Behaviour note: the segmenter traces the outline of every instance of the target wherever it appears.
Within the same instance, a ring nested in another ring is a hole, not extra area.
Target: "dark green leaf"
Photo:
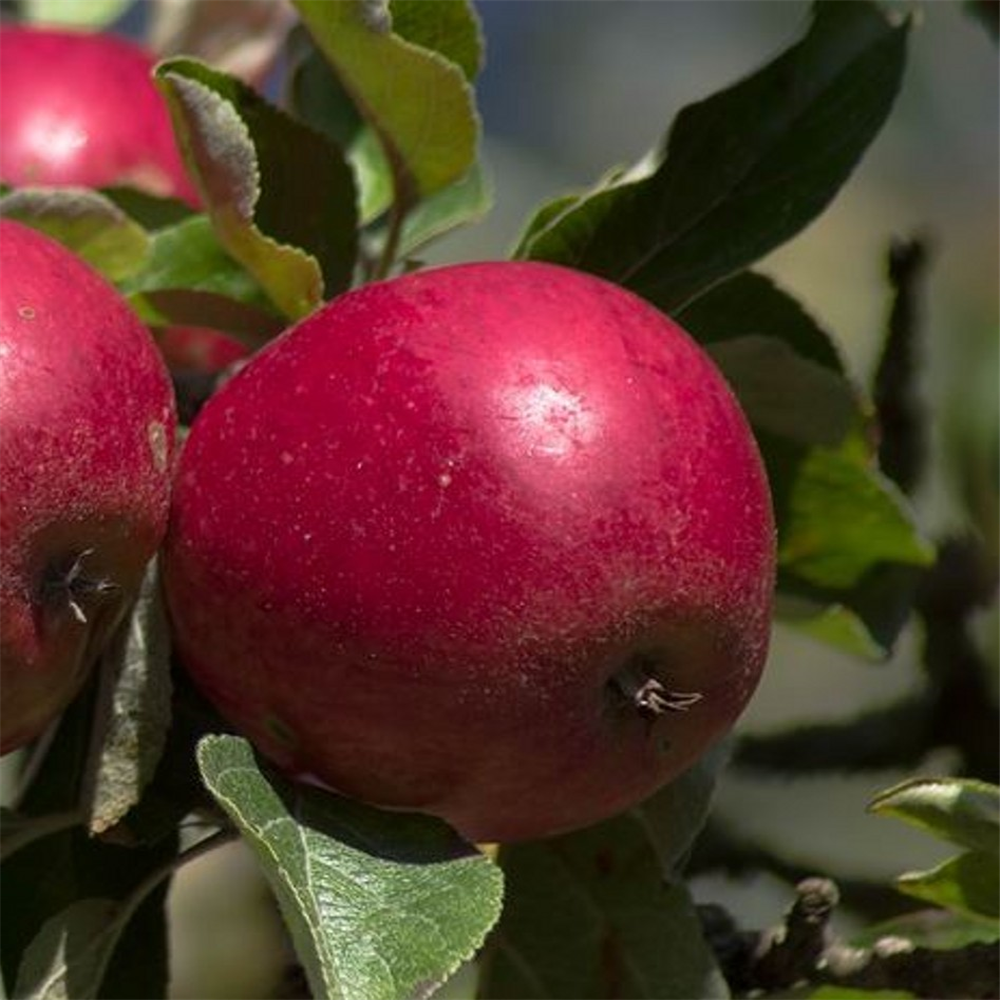
[[[121,927],[116,919],[120,905],[108,899],[83,899],[75,902],[46,922],[26,952],[20,967],[14,991],[14,997],[36,1000],[73,1000],[98,996],[110,956],[120,935]]]
[[[149,250],[148,234],[110,199],[95,191],[82,188],[22,188],[5,195],[0,201],[0,215],[17,220],[52,237],[85,260],[111,281],[118,281],[132,274],[141,266]]]
[[[989,851],[968,851],[953,858],[928,871],[908,873],[897,879],[896,886],[906,894],[962,914],[997,919],[1000,915],[1000,861],[995,850]]]
[[[684,885],[664,882],[660,861],[639,816],[623,816],[584,831],[550,840],[505,847],[500,856],[508,884],[504,914],[487,947],[480,994],[483,998],[601,998],[728,997],[728,988],[703,937],[695,909]]]
[[[166,996],[164,975],[152,981],[148,972],[156,967],[155,956],[158,947],[151,934],[156,932],[157,917],[162,932],[166,874],[171,870],[168,865],[139,884],[129,898],[121,902],[97,898],[78,899],[45,922],[25,953],[18,971],[14,997],[35,1000],[80,1000],[98,996],[111,998],[137,996],[136,987],[147,997]],[[141,953],[136,957],[119,959],[116,953],[125,935],[134,936],[137,926],[144,934],[130,944]]]
[[[253,350],[261,346],[287,327],[287,322],[270,309],[266,310],[241,302],[226,295],[195,289],[158,289],[130,296],[130,303],[141,318],[148,324],[154,326],[181,325],[200,326],[231,333]]]
[[[797,629],[854,654],[884,662],[911,615],[918,586],[926,571],[922,565],[878,562],[868,567],[855,585],[847,588],[826,587],[808,583],[797,577],[793,571],[779,569],[776,613],[783,620]]]
[[[867,427],[871,405],[847,379],[837,348],[816,321],[793,298],[761,274],[743,272],[711,288],[678,314],[678,321],[706,347],[730,381],[755,430],[767,466],[779,529],[780,561],[777,613],[781,618],[819,640],[872,659],[883,659],[908,616],[916,578],[915,566],[923,566],[931,555],[918,535],[905,500],[876,470]]]
[[[351,98],[306,29],[298,23],[290,33],[286,47],[289,69],[281,104],[296,118],[326,135],[340,148],[347,151],[363,125],[363,121]]]
[[[833,446],[841,443],[855,424],[858,414],[858,397],[845,379],[816,363],[801,356],[784,341],[772,336],[749,334],[708,345],[708,352],[727,378],[750,422],[756,427],[801,443]]]
[[[58,916],[79,901],[94,898],[116,902],[126,899],[145,879],[173,856],[176,840],[168,834],[154,848],[128,849],[91,838],[80,825],[35,841],[3,861],[1,902],[3,927],[2,944],[4,976],[11,985],[27,951],[50,919],[57,918],[50,931],[59,925]],[[107,950],[101,957],[105,964],[105,985],[100,993],[86,992],[72,994],[81,997],[106,996],[163,997],[166,986],[166,935],[161,892],[151,895],[117,927],[123,948],[113,952],[115,940],[106,940]],[[51,791],[56,782],[44,771],[32,789]],[[129,938],[133,952],[121,954]],[[84,946],[75,936],[70,944]],[[142,962],[136,962],[136,952],[141,952]],[[121,984],[112,989],[110,982]],[[59,753],[53,763],[62,759]]]
[[[257,854],[273,888],[315,996],[356,997],[377,1000],[422,995],[449,976],[479,945],[499,914],[502,886],[500,869],[437,820],[415,814],[390,814],[313,788],[298,786],[261,772],[249,743],[234,736],[209,736],[200,743],[197,757],[207,786]]]
[[[963,778],[917,778],[905,782],[879,794],[870,804],[870,810],[881,815],[894,816],[939,838],[969,849],[997,854],[1000,850],[1000,788],[989,783]]]
[[[267,297],[252,276],[222,248],[208,218],[203,215],[196,215],[158,231],[152,237],[149,256],[141,270],[122,283],[122,289],[127,295],[162,289],[186,289],[218,293],[263,309],[268,307]]]
[[[370,223],[384,213],[393,202],[393,171],[377,135],[362,119],[349,95],[323,55],[303,28],[299,27],[293,31],[291,44],[293,67],[290,73],[286,102],[291,113],[312,127],[324,133],[342,149],[354,172],[358,193],[358,213],[361,223]]]
[[[837,374],[844,374],[844,365],[837,347],[830,336],[793,296],[775,284],[771,278],[753,271],[744,271],[717,284],[677,313],[674,318],[703,345],[756,336],[779,338],[799,356]]]
[[[46,922],[82,899],[125,900],[154,872],[170,861],[176,852],[176,832],[171,828],[150,847],[125,848],[90,836],[83,826],[77,825],[33,841],[2,863],[0,907],[2,969],[7,983],[12,984],[25,952]],[[91,726],[98,682],[95,676],[64,714],[55,737],[18,809],[22,818],[39,818],[80,810],[84,769],[91,743]],[[132,913],[122,934],[121,947],[112,955],[101,996],[112,997],[163,997],[166,987],[166,932],[161,885]]]
[[[682,110],[670,131],[663,161],[650,177],[606,185],[555,217],[545,229],[535,225],[532,236],[518,248],[516,256],[553,261],[597,273],[626,286],[671,313],[716,282],[752,263],[799,232],[827,206],[878,132],[896,97],[905,60],[906,24],[892,25],[873,4],[822,2],[815,5],[813,20],[806,38],[756,74],[703,101]]]
[[[171,718],[170,645],[169,627],[159,585],[156,560],[148,567],[135,607],[101,665],[102,688],[99,698],[95,742],[92,747],[86,793],[91,833],[101,833],[113,826],[136,804],[153,775],[162,753]]]
[[[176,198],[153,195],[135,188],[124,186],[119,187],[114,186],[101,189],[101,193],[115,204],[131,218],[149,232],[179,223],[197,213],[186,203]]]
[[[472,81],[482,68],[484,56],[484,46],[481,28],[473,6],[468,0],[440,3],[428,3],[424,0],[391,0],[389,7],[393,32],[411,44],[439,53],[460,67],[468,80]]]
[[[402,211],[465,175],[475,161],[478,131],[472,91],[461,69],[440,54],[411,44],[393,33],[385,4],[351,0],[334,4],[321,0],[295,0],[296,9],[361,114],[379,137],[393,173],[395,198]],[[451,18],[441,5],[433,3],[425,16]]]
[[[838,352],[827,334],[793,297],[777,287],[770,279],[752,272],[744,272],[715,286],[679,313],[676,318],[707,349],[727,377],[754,427],[806,444],[839,445],[860,418],[860,399],[846,378]]]
[[[668,879],[676,877],[685,862],[697,836],[706,822],[717,778],[729,757],[729,742],[721,742],[705,754],[686,772],[635,808],[633,813],[642,826],[650,845],[659,861],[662,875]]]
[[[253,275],[283,313],[294,320],[313,310],[324,298],[347,288],[352,280],[356,246],[356,213],[353,174],[340,153],[326,138],[265,101],[251,88],[232,77],[190,59],[174,59],[160,64],[155,75],[166,97],[189,168],[197,181],[221,244]]]
[[[22,848],[37,840],[80,824],[83,820],[82,811],[76,810],[37,816],[22,816],[14,811],[4,807],[2,811],[2,826],[0,836],[0,859],[5,860]]]

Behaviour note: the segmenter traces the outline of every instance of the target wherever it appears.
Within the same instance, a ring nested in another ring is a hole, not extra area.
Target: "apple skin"
[[[173,392],[164,364],[146,328],[115,290],[78,258],[49,238],[15,222],[0,219],[0,480],[3,484],[0,531],[0,752],[7,752],[37,737],[71,700],[138,589],[145,567],[163,539],[167,524],[175,429]]]
[[[156,195],[178,197],[196,208],[199,200],[178,152],[166,103],[150,77],[156,60],[140,46],[119,36],[31,26],[6,24],[0,28],[0,88],[3,94],[3,112],[0,127],[0,179],[12,185],[101,187],[126,184]]]
[[[245,360],[251,353],[250,349],[236,338],[224,332],[207,327],[185,326],[170,326],[153,330],[153,335],[169,368],[176,371],[206,374],[220,373],[235,362]]]
[[[754,438],[723,377],[693,340],[668,318],[632,294],[592,276],[542,263],[490,262],[443,267],[365,286],[335,300],[271,343],[212,398],[196,420],[178,465],[163,576],[181,660],[223,714],[286,772],[384,807],[421,810],[441,816],[471,840],[500,842],[545,836],[593,823],[637,803],[684,770],[732,726],[757,684],[768,646],[776,546],[769,492]],[[668,705],[649,704],[657,689]]]

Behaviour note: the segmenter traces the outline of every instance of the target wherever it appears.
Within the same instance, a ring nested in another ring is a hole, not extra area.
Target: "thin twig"
[[[926,408],[919,396],[918,375],[920,356],[920,340],[919,305],[929,252],[926,241],[916,238],[906,241],[894,241],[890,249],[888,271],[894,294],[884,348],[876,371],[873,395],[880,426],[879,458],[882,469],[906,493],[912,493],[919,481],[925,463],[928,433]]]
[[[714,906],[701,913],[706,937],[718,957],[733,990],[738,994],[773,993],[804,985],[827,985],[864,990],[904,990],[920,998],[992,1000],[1000,994],[1000,943],[975,943],[956,949],[934,949],[918,946],[901,937],[885,936],[868,948],[852,947],[834,935],[829,923],[839,900],[838,887],[827,878],[809,878],[798,883],[795,901],[779,925],[756,934],[740,931],[726,912]]]

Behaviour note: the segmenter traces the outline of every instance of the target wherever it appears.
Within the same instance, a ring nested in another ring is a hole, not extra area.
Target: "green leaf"
[[[148,231],[155,231],[178,223],[197,214],[188,204],[176,198],[153,195],[135,188],[126,186],[109,186],[101,189],[101,193],[115,204],[138,224]]]
[[[751,423],[756,427],[801,443],[834,446],[842,442],[854,425],[858,412],[857,396],[846,380],[818,364],[799,355],[784,341],[771,336],[750,334],[709,345],[708,352],[726,377]]]
[[[500,854],[508,885],[504,913],[485,954],[480,996],[484,998],[599,998],[728,997],[728,988],[702,935],[700,924],[686,887],[664,882],[659,859],[640,818],[626,815],[568,836],[505,847]]]
[[[675,314],[675,319],[704,346],[751,336],[777,337],[799,356],[837,374],[844,374],[844,365],[838,348],[830,336],[796,298],[780,287],[769,277],[755,271],[743,271],[714,286]]]
[[[269,308],[269,301],[257,282],[221,245],[207,216],[195,215],[176,224],[161,229],[152,236],[149,256],[141,270],[122,283],[123,293],[134,294],[163,289],[184,289],[211,292],[262,308]]]
[[[821,643],[833,647],[860,658],[875,661],[883,661],[888,649],[875,638],[863,619],[854,611],[834,599],[832,604],[779,590],[776,596],[775,613],[777,618]]]
[[[477,163],[470,172],[461,180],[420,202],[409,214],[403,227],[398,252],[400,257],[409,256],[455,228],[476,221],[487,214],[492,204],[493,196],[492,187],[481,166]],[[384,236],[384,230],[376,241],[376,246],[380,246]]]
[[[19,221],[52,237],[82,258],[113,282],[124,279],[141,267],[149,250],[148,234],[111,200],[98,192],[82,188],[20,188],[0,198],[0,215]]]
[[[101,996],[100,990],[111,954],[117,944],[122,928],[116,918],[119,912],[119,904],[109,899],[83,899],[75,902],[45,923],[25,954],[18,973],[13,996],[35,1000],[74,1000],[80,998]]]
[[[461,68],[470,83],[482,69],[484,58],[484,43],[480,24],[472,4],[467,0],[429,5],[425,0],[391,0],[389,7],[393,32],[413,45],[436,52]]]
[[[393,169],[376,132],[366,125],[362,125],[347,150],[347,156],[354,170],[359,190],[359,217],[364,224],[371,223],[386,212],[393,203],[394,191]]]
[[[90,774],[86,781],[90,832],[99,834],[114,826],[138,801],[152,778],[163,751],[171,718],[170,639],[169,626],[160,589],[156,560],[147,569],[135,607],[101,666],[102,688],[98,702],[96,744],[91,751]]]
[[[663,877],[671,879],[677,876],[707,819],[717,779],[729,757],[730,748],[727,740],[715,745],[690,768],[668,785],[634,808],[632,814],[640,824],[659,862]]]
[[[917,947],[939,950],[949,950],[963,948],[972,943],[992,943],[1000,939],[1000,925],[997,921],[935,908],[926,908],[870,925],[851,937],[851,944],[860,947],[870,948],[879,940],[886,937],[900,938]]]
[[[22,848],[27,846],[37,840],[65,830],[81,823],[82,819],[81,813],[77,810],[37,816],[23,816],[5,807],[2,810],[2,826],[0,826],[0,859],[5,860]]]
[[[352,280],[356,249],[355,189],[352,172],[340,153],[327,138],[274,107],[241,81],[190,59],[171,59],[157,66],[156,79],[167,100],[186,161],[197,183],[222,246],[256,278],[275,304],[288,318],[297,319],[313,310],[326,296],[330,297],[347,288]]]
[[[91,835],[81,823],[63,829],[59,817],[79,810],[85,766],[92,742],[92,723],[99,679],[94,675],[64,713],[52,741],[18,807],[23,821],[52,822],[53,830],[4,859],[1,874],[0,910],[2,967],[9,987],[27,951],[46,923],[82,899],[118,900],[129,909],[121,917],[121,938],[108,963],[101,992],[77,995],[113,997],[165,997],[167,975],[164,900],[166,886],[160,879],[150,884],[150,876],[170,865],[177,848],[176,825],[163,831],[153,844],[127,847]]]
[[[752,272],[742,272],[709,290],[676,315],[678,322],[704,346],[725,374],[752,424],[764,430],[804,444],[840,444],[861,418],[861,401],[856,390],[846,378],[840,356],[830,337],[791,295],[777,287],[768,277]]]
[[[164,996],[166,977],[166,934],[162,883],[150,894],[147,879],[171,860],[176,852],[176,832],[170,829],[151,846],[127,848],[92,837],[78,824],[68,829],[58,829],[26,845],[3,861],[1,904],[3,933],[0,937],[3,969],[9,986],[14,983],[14,974],[47,923],[84,899],[121,901],[130,908],[121,920],[119,944],[107,964],[101,993],[83,992],[75,996],[139,997]],[[64,715],[55,738],[20,808],[23,817],[44,823],[47,818],[76,808],[80,797],[80,782],[90,742],[90,723],[97,684],[95,677]],[[148,887],[138,896],[133,895],[144,882]],[[76,940],[66,942],[76,948]]]
[[[911,616],[918,587],[926,571],[922,566],[911,563],[875,562],[866,569],[858,582],[847,588],[820,586],[803,581],[793,571],[779,569],[777,591],[776,614],[791,626],[819,638],[834,642],[846,651],[884,662]]]
[[[839,351],[823,329],[793,297],[761,274],[743,272],[712,287],[676,315],[679,322],[707,349],[729,380],[756,433],[768,471],[778,525],[780,565],[777,612],[782,619],[819,640],[866,658],[883,659],[907,618],[914,591],[915,567],[925,565],[932,553],[919,536],[906,501],[876,470],[868,425],[871,404],[847,378]]]
[[[377,0],[348,0],[333,4],[320,0],[295,0],[294,6],[359,111],[378,136],[392,170],[397,211],[405,212],[417,201],[460,179],[475,163],[478,131],[473,95],[462,69],[440,54],[414,44],[393,33],[387,6]],[[445,25],[456,16],[443,4],[424,4],[423,18],[437,18]],[[425,21],[420,34],[426,39],[430,29]]]
[[[339,142],[354,170],[359,192],[359,214],[363,223],[370,223],[382,216],[392,204],[394,192],[393,167],[376,130],[363,122],[350,95],[307,34],[293,34],[292,68],[287,99],[292,113]],[[395,0],[390,7],[394,32],[407,42],[430,50],[459,65],[469,80],[475,75],[482,60],[482,41],[478,22],[467,0],[451,3],[427,3],[422,0]],[[403,256],[452,227],[477,219],[490,208],[491,194],[478,164],[473,163],[467,174],[421,202],[406,225],[399,252]]]
[[[997,919],[1000,915],[1000,862],[995,849],[991,851],[967,851],[928,871],[907,873],[896,880],[896,887],[905,894],[963,914]]]
[[[100,898],[78,899],[45,922],[25,952],[19,967],[15,996],[44,1000],[71,1000],[100,996],[115,997],[137,995],[129,990],[139,984],[147,986],[143,995],[164,995],[165,989],[148,987],[149,977],[145,970],[150,965],[147,940],[140,936],[142,950],[137,961],[129,954],[117,962],[108,984],[109,970],[124,937],[150,933],[150,910],[162,926],[166,881],[176,866],[174,860],[148,873],[121,902]],[[191,849],[190,856],[196,856],[222,838],[216,836]]]
[[[110,25],[124,14],[130,5],[132,0],[23,0],[20,5],[25,19],[45,25],[61,25],[78,28],[101,29]]]
[[[513,256],[525,256],[524,250],[529,246],[534,237],[540,234],[554,224],[557,219],[575,206],[580,204],[593,195],[594,191],[570,193],[558,196],[534,209],[534,213],[527,223],[514,251]]]
[[[536,227],[515,255],[559,263],[594,272],[632,289],[670,313],[709,287],[765,255],[803,229],[831,201],[881,127],[897,94],[905,58],[907,23],[894,26],[873,4],[822,2],[814,5],[812,24],[803,40],[752,76],[680,112],[668,136],[663,162],[649,177],[636,181],[627,175],[616,184],[601,184],[595,193],[555,217],[546,228]]]
[[[263,290],[246,269],[229,255],[221,245],[209,219],[202,215],[196,215],[174,225],[161,229],[152,236],[149,255],[141,269],[120,285],[125,295],[134,295],[163,290],[184,290],[214,293],[277,316]]]
[[[289,44],[291,65],[285,102],[291,114],[325,134],[342,149],[354,172],[358,193],[358,214],[362,224],[368,224],[384,213],[392,203],[393,195],[392,169],[376,133],[364,123],[351,98],[308,33],[300,25],[291,32]]]
[[[265,873],[274,890],[315,997],[405,998],[425,992],[448,977],[479,945],[499,914],[502,886],[500,869],[437,820],[415,814],[390,814],[313,788],[292,784],[261,772],[249,743],[235,736],[207,736],[198,744],[198,759],[205,783],[260,858]]]
[[[868,464],[850,445],[836,449],[816,447],[788,461],[789,456],[776,447],[764,447],[779,524],[779,568],[806,582],[824,587],[846,590],[860,583],[866,573],[881,562],[925,566],[933,560],[933,549],[917,534],[907,503],[897,489]]]
[[[130,304],[140,317],[150,326],[184,325],[205,327],[233,334],[254,351],[285,329],[288,322],[269,309],[265,310],[217,293],[195,289],[158,289],[142,293],[137,293],[129,297]]]
[[[915,778],[895,786],[881,793],[872,800],[868,808],[874,813],[896,817],[937,837],[963,847],[996,855],[1000,850],[1000,787],[974,779],[956,778]]]

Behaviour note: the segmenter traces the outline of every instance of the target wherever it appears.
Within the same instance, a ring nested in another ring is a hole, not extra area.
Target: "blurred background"
[[[885,265],[891,239],[924,236],[933,250],[922,302],[922,391],[931,417],[932,455],[916,501],[928,536],[979,530],[995,563],[1000,335],[998,328],[998,188],[1000,144],[996,46],[964,2],[943,1],[885,5],[916,20],[902,92],[887,125],[840,196],[816,223],[760,266],[803,303],[837,340],[858,383],[869,387],[891,303]],[[677,111],[759,67],[802,34],[809,14],[805,1],[477,0],[487,42],[487,62],[477,87],[484,128],[483,154],[495,191],[495,208],[485,221],[437,244],[424,258],[433,263],[505,256],[535,206],[559,193],[590,186],[612,166],[631,163],[660,142]],[[734,769],[726,773],[716,793],[715,814],[748,840],[834,878],[888,880],[908,869],[941,861],[940,847],[913,829],[865,813],[871,795],[908,775],[898,771],[791,780],[764,778]],[[250,858],[234,847],[183,869],[172,891],[175,970],[173,997],[275,996],[289,956],[266,892]],[[788,723],[843,719],[894,700],[923,683],[919,662],[921,634],[911,626],[890,661],[874,664],[833,652],[778,625],[769,670],[740,730],[761,734]],[[288,27],[277,0],[207,0],[128,3],[94,0],[118,30],[147,39],[165,53],[181,48],[195,8],[211,16],[219,52],[264,80],[270,42]],[[772,924],[791,899],[791,887],[775,875],[735,877],[709,873],[693,882],[698,899],[724,903],[748,928]],[[995,604],[977,621],[977,636],[996,675],[998,619]],[[46,19],[82,19],[89,0],[46,0],[32,6]],[[947,773],[955,763],[946,751],[920,763],[919,773]]]

